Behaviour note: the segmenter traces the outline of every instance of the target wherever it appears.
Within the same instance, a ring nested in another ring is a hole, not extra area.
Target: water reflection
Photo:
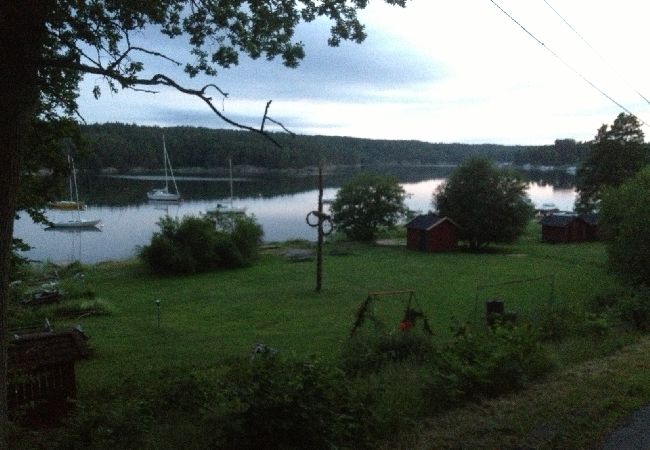
[[[134,255],[137,247],[148,243],[153,232],[158,231],[157,222],[165,215],[180,218],[186,215],[198,215],[216,207],[220,203],[228,203],[230,197],[229,180],[224,177],[184,177],[177,181],[184,200],[179,203],[147,202],[146,193],[159,183],[156,177],[83,177],[81,191],[88,194],[84,199],[89,206],[86,215],[101,219],[104,225],[101,232],[44,230],[42,225],[35,224],[23,213],[15,224],[15,235],[35,248],[25,255],[34,260],[66,261],[76,259],[86,263],[127,258]],[[317,176],[273,176],[241,177],[234,179],[235,204],[246,208],[249,214],[254,214],[264,229],[265,241],[280,241],[296,238],[316,240],[315,231],[305,224],[305,214],[317,207]],[[407,206],[414,210],[425,212],[432,208],[432,195],[453,169],[448,167],[432,167],[416,168],[392,167],[381,168],[381,172],[396,176],[408,194]],[[530,173],[529,194],[534,204],[553,203],[560,209],[572,209],[575,198],[572,180],[563,174],[544,173]],[[334,198],[340,185],[353,177],[359,171],[347,170],[327,175],[325,181],[324,198]],[[48,218],[59,221],[66,212],[48,210]]]

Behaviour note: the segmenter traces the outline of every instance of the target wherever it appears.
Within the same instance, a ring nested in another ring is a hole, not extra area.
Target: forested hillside
[[[274,169],[285,168],[299,168],[316,165],[321,158],[331,165],[388,164],[392,163],[429,164],[456,164],[473,155],[482,155],[498,162],[528,163],[549,165],[574,164],[583,154],[582,150],[588,146],[571,140],[556,141],[556,145],[538,146],[509,146],[490,144],[429,143],[417,141],[376,140],[346,137],[315,136],[275,134],[274,138],[283,145],[280,149],[265,138],[250,132],[189,127],[175,127],[165,128],[115,123],[84,125],[82,131],[88,143],[88,152],[79,162],[86,169],[99,170],[111,167],[123,171],[160,169],[162,165],[162,138],[164,134],[174,167],[194,167],[208,169],[226,166],[228,158],[232,158],[234,164]]]

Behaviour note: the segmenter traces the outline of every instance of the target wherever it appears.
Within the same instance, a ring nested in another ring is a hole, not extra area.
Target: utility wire
[[[493,0],[488,0],[533,39],[548,51],[566,67],[573,72],[596,90],[602,95],[615,104],[624,111],[630,115],[636,117],[642,125],[648,126],[649,125],[626,107],[617,101],[600,88],[562,58],[555,52],[527,29],[510,14]]]
[[[622,79],[628,87],[641,97],[644,101],[650,105],[650,100],[645,96],[638,90],[632,86],[626,78],[610,63],[603,57],[601,53],[596,50],[563,16],[546,0],[543,0],[546,5],[578,36],[601,60],[603,63],[609,67],[609,69]]]

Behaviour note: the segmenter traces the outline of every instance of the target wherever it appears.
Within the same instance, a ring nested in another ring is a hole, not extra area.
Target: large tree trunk
[[[0,93],[2,112],[0,120],[0,307],[0,446],[6,433],[8,419],[7,402],[7,344],[9,338],[7,332],[7,308],[9,289],[9,275],[11,259],[13,227],[16,210],[22,160],[27,150],[30,133],[39,98],[38,63],[45,30],[45,14],[44,3],[39,0],[2,0],[0,4]]]

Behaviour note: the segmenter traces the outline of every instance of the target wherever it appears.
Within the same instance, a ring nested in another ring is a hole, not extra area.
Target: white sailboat
[[[174,177],[171,162],[166,147],[165,140],[163,134],[163,155],[165,179],[165,187],[148,191],[147,196],[149,200],[173,202],[180,201],[181,197]],[[169,191],[168,172],[168,168],[175,191],[175,193]]]
[[[246,207],[235,207],[233,203],[234,192],[233,191],[232,159],[229,159],[229,173],[230,195],[230,202],[226,205],[218,203],[216,207],[217,208],[207,211],[208,214],[245,214],[247,209]]]
[[[48,205],[51,209],[67,210],[71,210],[86,209],[86,205],[82,202],[75,200],[74,194],[73,177],[73,173],[70,173],[68,181],[69,181],[69,199],[50,202]],[[71,158],[68,154],[68,163],[72,172],[71,162]]]
[[[74,187],[74,200],[70,199],[70,203],[76,205],[77,218],[72,220],[62,221],[52,223],[51,228],[66,229],[96,228],[101,225],[101,220],[97,219],[92,220],[82,219],[81,214],[81,210],[86,208],[79,200],[76,176],[76,169],[72,157],[68,155],[68,161],[70,165],[72,174],[71,177],[72,182],[71,185],[71,193]]]

